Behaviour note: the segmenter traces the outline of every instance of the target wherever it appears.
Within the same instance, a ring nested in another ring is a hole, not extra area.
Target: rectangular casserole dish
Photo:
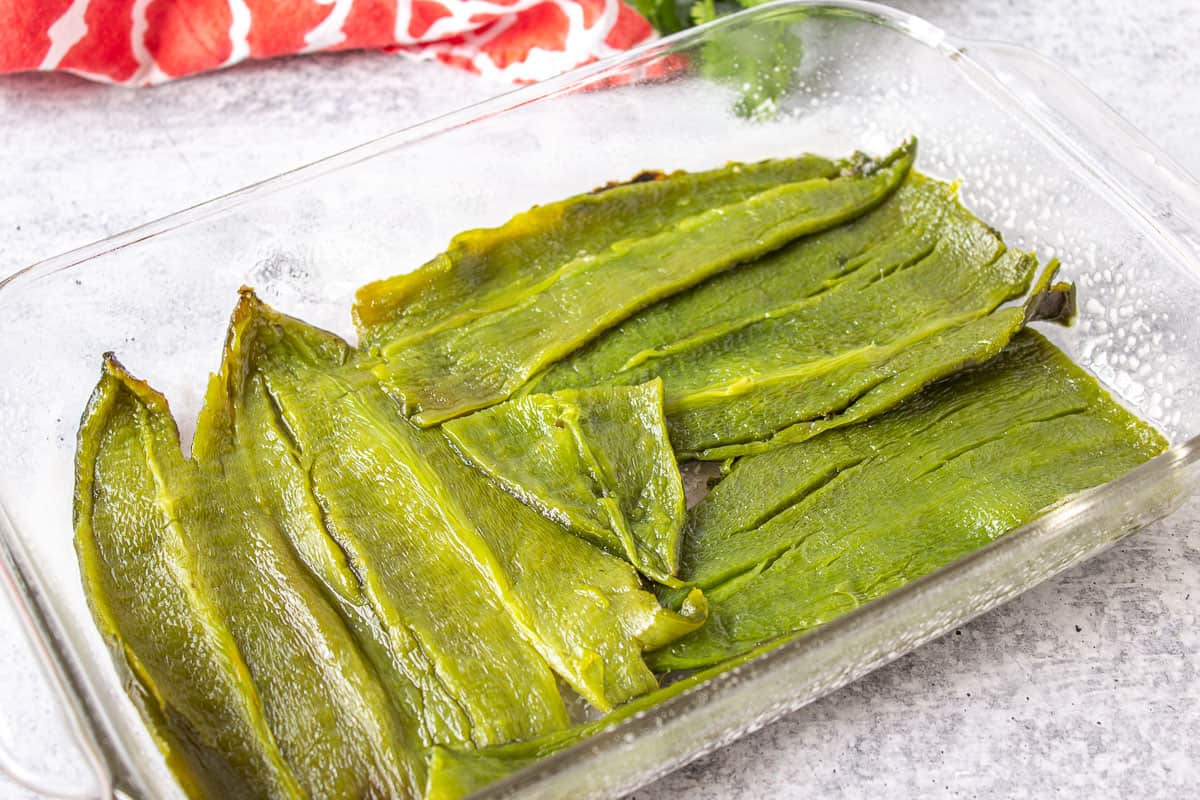
[[[218,363],[218,350],[238,286],[248,283],[279,309],[349,336],[352,291],[365,281],[416,268],[462,229],[499,224],[517,211],[651,168],[695,168],[809,151],[838,156],[855,149],[883,153],[909,133],[921,137],[920,170],[945,178],[962,178],[964,201],[1014,244],[1063,261],[1065,276],[1078,282],[1082,306],[1077,326],[1047,333],[1135,412],[1157,425],[1171,440],[1171,450],[1116,481],[1078,496],[1036,522],[815,632],[485,790],[480,797],[614,797],[642,784],[874,669],[1092,555],[1178,506],[1200,481],[1200,321],[1200,193],[1192,180],[1060,69],[1021,48],[955,39],[915,17],[866,2],[775,2],[403,131],[107,240],[32,266],[0,283],[0,359],[0,561],[96,779],[91,787],[50,786],[5,755],[0,767],[51,796],[152,798],[180,796],[119,682],[85,605],[72,546],[72,470],[77,422],[107,349],[168,396],[189,440],[205,377]],[[800,54],[798,78],[772,111],[749,118],[735,113],[742,88],[705,66],[717,47],[744,71],[772,67],[752,57],[783,26]]]

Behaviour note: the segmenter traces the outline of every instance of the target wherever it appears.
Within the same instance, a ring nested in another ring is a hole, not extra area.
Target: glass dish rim
[[[1027,129],[1067,153],[1075,169],[1083,169],[1112,191],[1163,244],[1178,252],[1193,274],[1200,277],[1200,263],[1189,245],[1158,223],[1152,211],[1104,167],[1094,162],[1079,141],[1056,122],[1016,96],[987,65],[972,58],[969,49],[1009,48],[1045,61],[1032,51],[949,34],[916,15],[863,0],[776,0],[577,69],[535,85],[518,88],[403,129],[106,238],[32,264],[0,280],[0,305],[7,299],[6,291],[61,271],[84,266],[89,260],[225,213],[260,198],[489,117],[578,90],[604,77],[676,50],[692,47],[715,30],[751,24],[781,12],[848,16],[893,30],[969,69],[978,90],[1011,106]],[[1018,552],[1035,537],[1052,535],[1054,526],[1102,501],[1102,497],[1181,475],[1200,460],[1200,436],[1195,436],[1118,479],[1078,495],[1032,523],[805,636],[792,641],[561,752],[540,761],[482,790],[477,797],[510,797],[585,757],[635,736],[652,735],[661,720],[680,719],[707,704],[731,682],[745,683],[786,668],[845,634],[938,587],[952,585],[983,563]],[[27,634],[48,673],[79,739],[84,757],[93,764],[103,794],[140,788],[139,765],[129,757],[120,736],[109,730],[102,708],[89,700],[93,681],[61,625],[54,604],[39,587],[44,580],[0,506],[0,577],[22,607]],[[1142,138],[1160,165],[1186,173]],[[675,768],[705,751],[700,749],[677,755],[668,767]],[[756,724],[755,728],[793,709],[785,703]],[[1186,198],[1188,208],[1200,208],[1200,193]],[[1137,131],[1110,111],[1132,136]]]

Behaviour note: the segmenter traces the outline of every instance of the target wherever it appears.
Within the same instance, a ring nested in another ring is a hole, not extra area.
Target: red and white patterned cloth
[[[536,81],[633,46],[655,36],[650,24],[621,0],[0,0],[0,72],[59,69],[97,80],[134,86],[152,85],[194,73],[225,67],[246,59],[310,52],[370,48],[392,49],[421,59],[435,59],[479,73],[514,82]]]

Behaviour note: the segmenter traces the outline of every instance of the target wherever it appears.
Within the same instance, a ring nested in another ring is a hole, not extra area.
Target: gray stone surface
[[[1194,500],[1170,519],[1152,526],[1108,553],[843,690],[636,793],[639,800],[680,796],[695,798],[829,796],[1196,796],[1200,777],[1200,503]],[[492,94],[503,88],[436,66],[411,64],[382,54],[350,54],[260,63],[143,92],[99,87],[61,76],[0,77],[0,274],[24,265]],[[909,0],[895,4],[963,35],[1023,43],[1055,59],[1120,111],[1194,174],[1200,174],[1200,27],[1190,0],[1133,3],[1116,0],[975,0]],[[75,756],[8,609],[0,617],[0,733],[42,771],[76,775]],[[0,797],[29,797],[0,781]]]

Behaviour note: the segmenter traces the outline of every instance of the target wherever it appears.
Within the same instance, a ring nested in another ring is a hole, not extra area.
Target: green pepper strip
[[[420,606],[404,613],[439,614],[423,624],[436,629],[461,615],[463,625],[489,623],[492,604],[503,623],[516,629],[504,639],[529,643],[562,678],[598,708],[605,709],[658,686],[641,655],[697,628],[703,618],[703,599],[697,592],[682,614],[660,608],[653,595],[641,589],[636,572],[622,560],[607,555],[516,500],[463,461],[440,431],[421,431],[409,423],[366,372],[345,364],[349,348],[335,337],[278,314],[246,295],[243,300],[257,324],[258,356],[249,373],[261,375],[323,509],[326,526],[366,583],[389,629],[397,627],[403,603]],[[476,696],[486,680],[511,681],[523,691],[538,668],[505,663],[495,652],[486,659],[463,653],[439,666],[443,672],[470,671],[454,684]],[[474,647],[467,633],[437,638],[443,648]],[[418,568],[415,558],[424,552],[455,563]],[[485,717],[476,717],[476,726],[504,718],[507,700]],[[511,731],[501,741],[535,735]],[[313,355],[333,349],[335,357]],[[483,696],[504,696],[498,688]]]
[[[338,368],[349,360],[349,347],[337,337],[271,311],[247,291],[233,319],[240,329],[227,374],[239,376],[272,409],[303,484],[297,488],[316,504],[309,524],[329,539],[334,550],[344,554],[346,582],[353,578],[387,636],[397,669],[410,685],[400,699],[413,707],[424,743],[466,742],[479,746],[521,739],[567,726],[567,715],[552,672],[527,642],[477,565],[490,555],[462,532],[442,507],[418,444],[395,421],[394,403],[371,383],[351,384],[362,372]],[[307,547],[319,563],[326,549]]]
[[[298,799],[305,795],[269,726],[264,704],[251,673],[198,565],[192,527],[181,514],[196,477],[194,465],[183,460],[176,427],[163,396],[129,375],[110,354],[105,359],[102,376],[82,419],[76,467],[75,542],[86,594],[98,626],[129,689],[167,763],[189,797],[247,796]]]
[[[866,422],[824,432],[800,443],[738,460],[730,474],[688,515],[682,577],[706,589],[711,606],[708,625],[650,657],[657,670],[689,669],[712,664],[784,634],[807,631],[951,561],[1032,520],[1073,493],[1109,481],[1164,450],[1168,443],[1155,431],[1120,407],[1084,372],[1037,333],[1025,329],[995,360],[931,387],[889,413]]]
[[[567,390],[551,395],[529,395],[447,422],[442,429],[464,455],[509,492],[544,515],[613,553],[628,558],[642,573],[663,584],[679,585],[673,574],[678,568],[679,534],[683,524],[685,504],[682,481],[668,437],[662,410],[662,384],[658,380],[639,386]]]
[[[691,290],[676,294],[634,315],[541,373],[524,391],[548,392],[564,388],[599,385],[615,380],[623,384],[636,383],[626,372],[673,353],[681,353],[765,319],[782,317],[824,300],[822,296],[858,275],[885,276],[930,254],[952,202],[954,188],[911,172],[903,185],[879,206],[855,220],[791,244],[767,256],[715,276]]]
[[[384,686],[409,741],[428,747],[434,743],[429,727],[418,713],[423,704],[419,685],[411,679],[404,652],[395,648],[393,638],[385,631],[346,556],[326,530],[323,511],[293,444],[260,377],[247,380],[238,367],[240,345],[231,341],[221,373],[212,379],[192,451],[201,461],[207,458],[205,437],[199,436],[206,426],[226,425],[233,428],[240,459],[245,463],[247,485],[252,486],[263,509],[270,514],[332,606],[336,608]],[[230,330],[242,334],[236,323]]]
[[[365,347],[398,342],[455,326],[510,305],[514,295],[552,275],[562,265],[582,253],[601,253],[622,240],[643,238],[705,210],[738,202],[774,186],[836,176],[842,171],[854,169],[862,161],[836,162],[809,154],[795,158],[734,165],[703,172],[643,173],[629,182],[540,206],[517,215],[500,228],[465,231],[455,236],[446,251],[418,270],[368,284],[359,290],[353,312]]]
[[[428,426],[507,399],[534,374],[640,309],[730,267],[758,257],[802,235],[817,232],[854,218],[882,202],[905,178],[916,152],[912,141],[881,162],[863,165],[846,175],[778,185],[732,204],[703,211],[642,237],[621,239],[602,251],[574,256],[536,283],[506,294],[500,307],[449,327],[440,327],[379,345],[379,362],[371,365],[375,375],[420,426]]]

